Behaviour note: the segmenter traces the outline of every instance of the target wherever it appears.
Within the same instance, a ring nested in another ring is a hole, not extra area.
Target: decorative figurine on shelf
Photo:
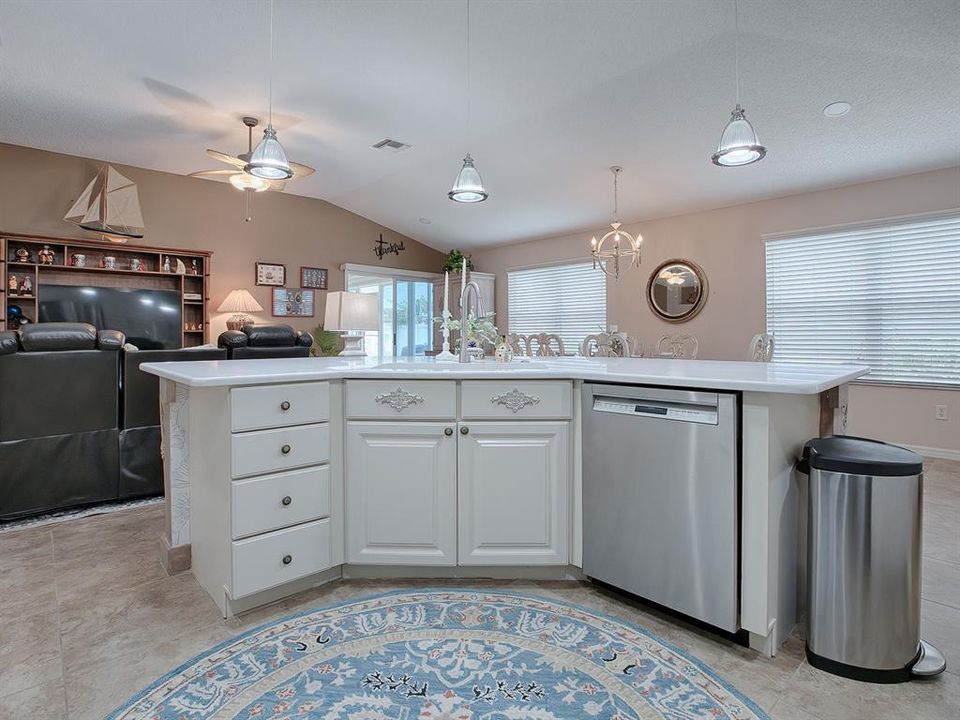
[[[171,267],[170,260],[169,256],[166,256],[163,263],[162,270],[165,273],[171,273]]]
[[[18,283],[16,275],[10,274],[7,281],[7,289],[10,294],[16,294],[18,287]]]
[[[176,257],[176,274],[186,274],[186,267],[182,260]]]
[[[86,267],[86,255],[79,253],[75,253],[71,255],[71,265],[75,267]]]
[[[55,255],[54,251],[50,249],[49,245],[44,245],[42,249],[38,253],[38,257],[40,265],[54,265]]]
[[[22,278],[20,282],[19,290],[19,294],[23,296],[32,296],[33,292],[33,282],[31,277],[28,275]]]
[[[191,262],[191,273],[194,275],[199,275],[198,263],[197,259],[194,258]]]
[[[113,256],[104,256],[101,261],[101,268],[113,270],[117,269],[117,258]]]
[[[24,263],[28,263],[32,262],[31,254],[28,249],[24,247],[19,247],[15,252],[16,262]]]
[[[134,257],[130,261],[130,270],[135,271],[142,272],[144,269],[144,265],[142,259]]]

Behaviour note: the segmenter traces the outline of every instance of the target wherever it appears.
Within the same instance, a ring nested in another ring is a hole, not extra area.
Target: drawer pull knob
[[[291,496],[287,496],[283,497],[281,502],[283,506],[288,506],[291,504],[292,500]]]
[[[285,455],[289,454],[291,450],[291,446],[288,444],[286,444],[281,447],[281,453]]]
[[[283,565],[287,565],[291,564],[292,560],[292,556],[288,554],[283,556],[282,561]]]
[[[283,401],[280,405],[281,410],[285,412],[289,410],[291,406],[290,402],[288,401]]]
[[[448,437],[452,436],[454,432],[453,430],[454,429],[449,427],[444,430],[444,435]]]
[[[465,426],[461,426],[460,429],[460,433],[463,435],[467,435],[469,432],[469,427]]]

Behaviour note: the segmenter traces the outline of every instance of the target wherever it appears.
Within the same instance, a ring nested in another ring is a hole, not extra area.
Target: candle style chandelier
[[[638,234],[635,238],[629,233],[621,229],[621,224],[618,219],[618,177],[622,169],[619,165],[609,168],[613,174],[614,182],[614,212],[613,221],[610,225],[612,229],[598,240],[595,236],[591,238],[591,251],[594,269],[598,267],[608,276],[618,279],[621,272],[640,266],[642,236]]]

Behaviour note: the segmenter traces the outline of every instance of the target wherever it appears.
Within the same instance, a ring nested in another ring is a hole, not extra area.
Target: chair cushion
[[[0,331],[0,355],[17,353],[19,349],[19,344],[16,332],[12,331]]]
[[[259,347],[274,347],[293,346],[297,344],[297,334],[291,326],[283,324],[275,325],[245,325],[242,332],[247,335],[248,346]]]
[[[87,323],[50,322],[25,325],[19,330],[20,344],[24,352],[74,350],[92,350],[97,348],[97,331],[94,326]]]

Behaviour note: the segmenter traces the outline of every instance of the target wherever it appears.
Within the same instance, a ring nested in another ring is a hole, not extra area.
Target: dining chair
[[[772,335],[765,333],[761,333],[753,336],[748,347],[747,359],[750,361],[763,362],[771,362],[774,351],[775,340]]]
[[[565,349],[563,341],[559,335],[550,333],[541,333],[530,337],[535,339],[537,346],[535,355],[542,357],[553,357],[565,355]]]
[[[676,359],[696,359],[698,352],[698,342],[697,338],[691,335],[683,333],[676,333],[669,335],[665,335],[660,338],[657,344],[657,353],[660,357]]]
[[[506,334],[506,340],[516,356],[531,356],[530,348],[527,336],[522,335],[515,333]]]

